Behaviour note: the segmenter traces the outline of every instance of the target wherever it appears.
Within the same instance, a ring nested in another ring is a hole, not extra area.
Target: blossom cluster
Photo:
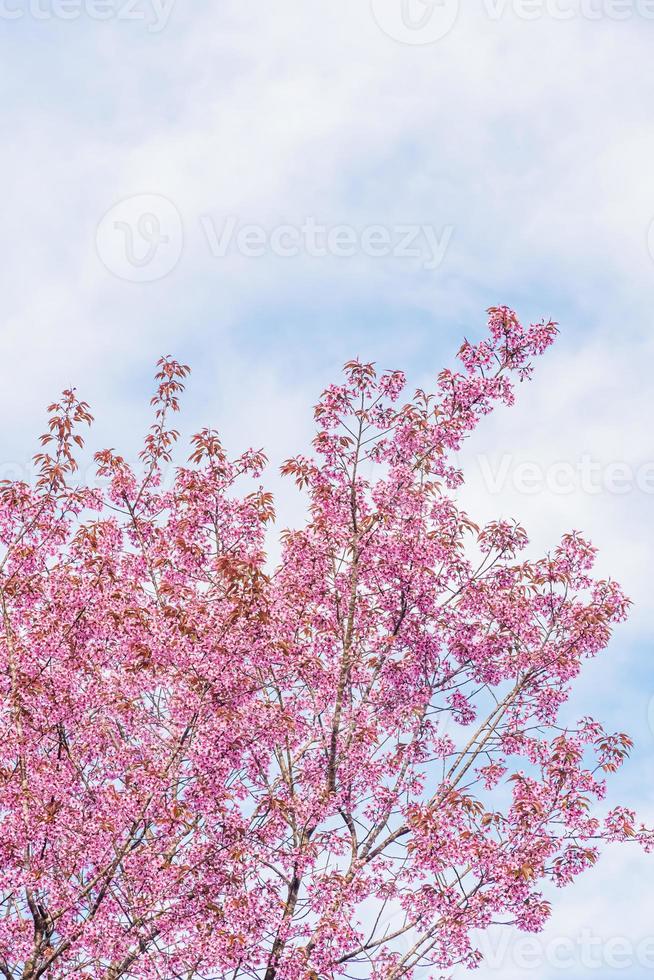
[[[272,497],[259,483],[266,461],[260,450],[229,458],[216,431],[200,431],[170,488],[161,479],[179,434],[170,426],[189,369],[168,357],[159,362],[153,422],[137,469],[111,449],[95,454],[103,491],[73,485],[82,427],[91,421],[88,406],[70,389],[52,406],[35,488],[16,481],[0,487],[0,975],[9,980],[204,978],[283,980],[354,977],[394,980],[480,962],[473,935],[499,921],[537,932],[550,914],[544,885],[564,886],[597,860],[603,840],[654,842],[629,808],[618,805],[602,819],[605,779],[628,755],[632,742],[590,718],[565,726],[560,712],[585,661],[602,650],[630,605],[616,583],[593,578],[594,548],[576,531],[540,560],[525,560],[526,532],[505,519],[481,528],[458,507],[451,491],[463,478],[450,456],[496,403],[513,403],[514,388],[556,336],[555,323],[522,326],[512,310],[491,309],[486,340],[460,348],[461,371],[442,370],[432,394],[420,390],[405,401],[406,377],[356,360],[346,364],[343,382],[327,387],[316,408],[315,453],[288,460],[282,468],[308,496],[305,526],[284,532],[281,562],[273,572],[266,562],[266,537],[275,515]]]

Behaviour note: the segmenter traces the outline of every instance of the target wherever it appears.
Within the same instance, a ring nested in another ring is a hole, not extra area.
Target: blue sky
[[[561,322],[562,335],[512,409],[488,418],[460,455],[469,477],[461,499],[476,519],[515,515],[527,527],[537,554],[572,527],[585,530],[601,550],[600,569],[618,578],[636,601],[633,617],[581,683],[576,703],[637,736],[637,749],[614,790],[654,819],[651,649],[654,437],[651,426],[654,274],[653,3],[643,0],[468,0],[464,10],[453,0],[371,0],[265,4],[244,0],[136,0],[3,0],[0,4],[0,66],[4,105],[0,179],[5,189],[0,227],[3,342],[1,467],[8,476],[28,466],[50,397],[73,382],[92,403],[97,419],[95,443],[132,451],[147,425],[150,378],[157,355],[170,352],[193,366],[183,426],[217,425],[232,448],[264,444],[275,464],[308,443],[311,404],[345,359],[357,355],[407,370],[412,381],[427,386],[466,336],[481,336],[486,306],[506,302],[526,320],[550,315]],[[515,937],[477,975],[483,978],[645,978],[654,968],[650,895],[654,864],[623,847],[557,899],[554,920],[530,961]],[[298,519],[299,501],[287,487],[277,501],[282,524]],[[307,238],[307,221],[325,228],[326,255]],[[584,458],[593,466],[590,489],[579,475]],[[568,939],[576,952],[557,955],[556,941]],[[401,239],[410,233],[412,255],[402,255]],[[530,489],[525,493],[524,464],[532,464]]]

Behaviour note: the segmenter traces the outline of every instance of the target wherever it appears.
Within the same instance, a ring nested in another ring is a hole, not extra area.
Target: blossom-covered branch
[[[164,481],[179,433],[170,427],[189,368],[165,357],[158,366],[154,424],[144,443],[141,474],[111,449],[95,454],[104,490],[71,485],[89,409],[70,389],[52,406],[37,486],[5,482],[0,493],[0,581],[2,688],[0,763],[0,974],[9,980],[71,977],[297,980],[349,977],[395,980],[426,967],[436,977],[456,963],[477,963],[473,932],[503,922],[538,931],[549,914],[543,884],[565,885],[597,859],[602,840],[638,840],[649,849],[653,838],[627,806],[599,815],[607,776],[630,753],[631,741],[588,717],[565,727],[559,713],[585,660],[602,650],[630,605],[615,582],[591,577],[595,549],[575,531],[539,561],[521,557],[528,537],[519,525],[502,520],[481,528],[457,507],[454,491],[463,478],[450,456],[496,403],[512,404],[515,387],[557,335],[551,321],[523,328],[510,309],[489,310],[488,337],[460,348],[461,371],[442,371],[432,394],[421,390],[404,402],[405,376],[354,360],[345,366],[344,381],[325,390],[316,409],[315,456],[299,455],[282,466],[309,498],[306,525],[284,532],[281,562],[274,571],[266,564],[266,533],[275,516],[272,497],[259,483],[266,459],[259,450],[230,459],[213,429],[195,435],[189,462]]]

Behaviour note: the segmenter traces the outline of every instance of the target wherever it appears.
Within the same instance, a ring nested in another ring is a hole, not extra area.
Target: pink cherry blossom
[[[326,388],[316,408],[315,454],[289,459],[282,468],[306,494],[309,517],[301,527],[284,531],[281,562],[272,570],[265,548],[275,518],[273,498],[259,483],[267,460],[260,450],[230,458],[213,429],[193,436],[190,460],[167,479],[178,434],[171,424],[189,369],[168,357],[159,362],[153,424],[136,467],[109,448],[95,454],[102,489],[75,486],[76,456],[90,411],[71,389],[51,406],[36,486],[7,481],[0,492],[1,697],[0,788],[0,974],[8,980],[201,978],[283,980],[353,977],[396,980],[423,968],[436,979],[457,964],[478,965],[474,934],[499,922],[539,931],[550,913],[543,886],[565,886],[599,858],[602,841],[654,842],[630,808],[617,805],[603,816],[605,780],[628,756],[632,741],[588,717],[566,727],[560,714],[585,660],[602,651],[630,605],[615,582],[592,578],[595,549],[575,530],[541,560],[525,560],[526,532],[516,523],[501,520],[480,529],[449,493],[463,479],[451,456],[495,404],[514,402],[514,386],[556,337],[550,321],[524,328],[508,308],[490,310],[488,337],[460,348],[463,371],[442,370],[432,392],[405,395],[406,377],[355,360],[346,364],[343,382]]]

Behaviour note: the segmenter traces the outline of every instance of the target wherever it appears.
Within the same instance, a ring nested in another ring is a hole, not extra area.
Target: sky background
[[[2,324],[0,479],[27,473],[50,399],[71,383],[90,401],[97,419],[92,445],[133,453],[146,429],[153,364],[166,352],[193,366],[182,421],[183,432],[214,424],[234,453],[249,445],[267,447],[281,526],[298,521],[300,499],[274,475],[279,461],[307,447],[312,433],[310,408],[345,360],[357,355],[407,372],[412,384],[429,386],[466,337],[480,339],[488,305],[510,304],[525,322],[552,316],[562,333],[512,407],[484,420],[460,456],[468,476],[461,501],[476,520],[516,516],[529,532],[536,556],[572,527],[586,532],[600,549],[599,570],[618,579],[635,601],[633,614],[602,658],[589,665],[576,693],[572,717],[593,711],[615,729],[628,728],[638,741],[632,759],[613,783],[612,795],[654,821],[654,677],[651,640],[654,479],[653,391],[654,205],[654,1],[643,0],[466,0],[465,10],[453,0],[315,0],[266,4],[244,0],[0,0],[0,75],[3,101],[0,181],[4,190],[0,224]],[[653,862],[628,847],[615,848],[575,886],[557,894],[552,922],[542,937],[495,936],[479,980],[648,978],[654,969]],[[310,225],[328,230],[311,239]]]

